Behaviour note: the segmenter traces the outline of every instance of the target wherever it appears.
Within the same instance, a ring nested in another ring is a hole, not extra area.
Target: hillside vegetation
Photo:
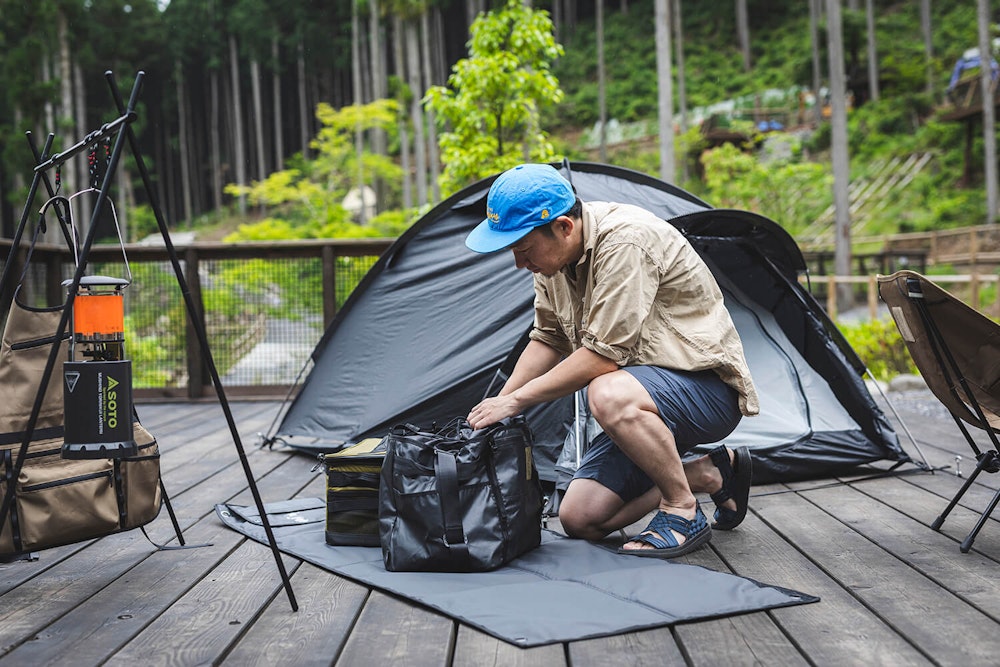
[[[878,170],[916,155],[929,154],[924,164],[904,186],[888,190],[879,199],[876,211],[855,223],[861,236],[936,229],[979,224],[984,220],[981,125],[976,119],[969,182],[963,182],[966,124],[939,120],[952,66],[963,51],[976,45],[976,7],[971,3],[933,3],[934,93],[926,94],[926,69],[917,3],[875,3],[881,100],[867,101],[865,22],[863,12],[844,11],[844,35],[848,74],[856,103],[848,116],[852,183],[876,179]],[[754,148],[726,146],[707,151],[697,125],[679,135],[677,152],[688,176],[677,183],[715,206],[751,209],[772,218],[797,235],[818,230],[814,223],[832,203],[828,122],[815,126],[811,109],[806,109],[800,126],[788,126],[784,133],[754,134],[750,121],[745,124]],[[734,39],[733,11],[713,3],[683,3],[685,81],[689,111],[737,98],[760,99],[767,91],[811,88],[812,65],[806,2],[770,2],[768,14],[751,18],[753,67],[746,73]],[[605,21],[608,116],[618,123],[641,123],[656,128],[656,70],[652,23],[635,20],[652,2],[633,2],[628,15],[613,11]],[[546,122],[569,130],[553,131],[558,149],[572,159],[597,159],[597,149],[585,145],[586,130],[598,119],[595,33],[592,21],[579,25],[554,70],[567,97]],[[656,175],[659,171],[656,137],[645,137],[610,146],[607,161]],[[824,75],[827,69],[825,48],[820,56]]]
[[[812,53],[807,5],[799,0],[750,1],[752,67],[746,72],[734,37],[737,31],[731,4],[682,2],[687,127],[683,127],[681,110],[675,108],[677,184],[717,207],[745,209],[765,215],[787,228],[803,245],[822,246],[829,240],[832,220],[832,178],[829,161],[830,125],[825,121],[816,124],[812,94]],[[866,203],[851,218],[854,241],[896,233],[978,225],[985,219],[981,125],[975,118],[969,164],[965,160],[966,124],[939,119],[948,108],[945,92],[955,59],[976,43],[976,14],[972,4],[932,3],[934,92],[926,93],[927,69],[917,2],[875,2],[880,100],[867,100],[867,38],[864,11],[843,10],[845,63],[854,103],[849,113],[851,184],[868,191]],[[660,172],[657,122],[657,88],[652,0],[632,0],[624,13],[619,3],[607,3],[604,38],[609,130],[608,162],[657,176]],[[548,132],[557,155],[574,160],[600,160],[595,125],[599,117],[595,22],[591,10],[572,27],[556,35],[565,50],[552,67],[563,94],[561,103],[544,108],[541,125]],[[718,107],[738,110],[722,118],[728,129],[742,133],[746,141],[710,146],[700,128]],[[786,109],[782,131],[761,133],[751,119],[759,107]],[[419,214],[417,210],[394,213],[391,224],[368,232],[397,233]],[[253,231],[263,238],[283,235],[280,227],[266,225]],[[206,216],[225,231],[236,221],[232,217]],[[823,47],[820,59],[824,87],[828,55]],[[679,105],[678,83],[675,75],[674,102]],[[536,9],[548,10],[546,2],[535,2]],[[825,45],[826,36],[821,23],[820,42]]]

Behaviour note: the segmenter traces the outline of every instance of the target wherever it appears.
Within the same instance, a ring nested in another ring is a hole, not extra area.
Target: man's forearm
[[[602,374],[618,370],[617,363],[586,348],[580,348],[544,373],[533,378],[510,392],[519,405],[527,407],[566,396],[588,385],[590,381]]]
[[[506,395],[520,388],[528,382],[546,373],[559,363],[562,357],[560,352],[546,344],[532,339],[522,352],[510,376],[498,395]]]

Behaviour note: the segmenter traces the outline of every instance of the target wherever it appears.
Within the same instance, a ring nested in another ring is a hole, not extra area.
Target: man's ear
[[[569,237],[572,233],[575,227],[575,221],[567,215],[562,215],[555,219],[552,224],[552,228],[559,234],[564,237]]]

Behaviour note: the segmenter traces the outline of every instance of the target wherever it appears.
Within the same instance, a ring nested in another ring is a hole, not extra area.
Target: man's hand
[[[495,423],[505,418],[514,416],[521,413],[522,409],[511,394],[486,399],[471,409],[467,419],[472,429],[480,429]]]

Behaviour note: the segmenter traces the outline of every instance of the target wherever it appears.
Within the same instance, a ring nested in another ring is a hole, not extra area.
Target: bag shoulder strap
[[[469,560],[469,549],[462,522],[458,492],[458,483],[457,460],[453,453],[436,449],[435,473],[445,529],[444,537],[446,546],[462,560]]]

